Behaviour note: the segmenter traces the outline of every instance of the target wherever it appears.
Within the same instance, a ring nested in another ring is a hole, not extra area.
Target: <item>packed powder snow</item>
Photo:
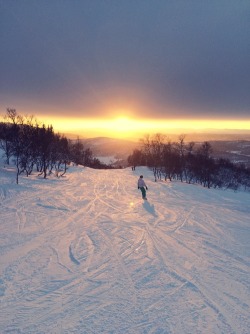
[[[89,168],[71,167],[65,177],[42,179],[35,175],[30,177],[20,176],[19,185],[15,185],[15,173],[13,169],[2,166],[0,170],[0,249],[1,253],[0,270],[0,333],[116,333],[223,334],[250,334],[249,311],[249,237],[250,193],[210,189],[178,182],[154,181],[152,172],[145,168],[113,170],[94,170]],[[148,201],[143,201],[137,186],[138,176],[143,174],[148,187],[147,195]]]

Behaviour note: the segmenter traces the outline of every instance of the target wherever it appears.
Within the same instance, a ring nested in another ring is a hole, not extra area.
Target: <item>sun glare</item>
[[[52,124],[55,130],[61,133],[67,134],[68,133],[78,135],[81,137],[91,137],[104,136],[116,138],[129,138],[133,139],[137,138],[141,138],[146,134],[151,134],[160,133],[168,135],[182,133],[203,132],[218,131],[218,132],[227,130],[231,131],[236,130],[250,130],[250,121],[248,120],[243,121],[235,120],[175,120],[171,119],[169,120],[165,119],[161,120],[153,119],[134,119],[123,115],[113,118],[94,119],[84,118],[46,118],[45,124]]]

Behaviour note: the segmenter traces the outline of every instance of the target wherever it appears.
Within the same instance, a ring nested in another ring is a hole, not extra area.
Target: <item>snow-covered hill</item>
[[[0,333],[120,333],[231,334],[248,334],[250,330],[249,313],[250,298],[249,291],[249,279],[250,195],[246,193],[207,189],[201,187],[179,183],[154,182],[151,172],[142,167],[133,172],[129,169],[117,170],[94,170],[86,168],[72,167],[64,178],[43,180],[35,176],[20,178],[20,185],[15,185],[14,171],[1,166],[0,174]],[[148,201],[144,202],[137,187],[137,178],[142,173],[148,186]]]

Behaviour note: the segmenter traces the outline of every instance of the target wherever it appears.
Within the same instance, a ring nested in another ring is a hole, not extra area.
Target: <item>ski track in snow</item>
[[[250,196],[246,193],[207,189],[197,186],[176,182],[153,182],[153,174],[142,166],[134,172],[130,170],[92,170],[88,168],[72,167],[64,178],[43,180],[33,176],[28,178],[22,177],[18,186],[13,183],[14,172],[4,169],[0,169],[0,256],[0,333],[127,333],[212,334],[250,334],[249,312],[249,230]],[[143,173],[149,188],[147,201],[143,202],[136,187],[138,176]]]

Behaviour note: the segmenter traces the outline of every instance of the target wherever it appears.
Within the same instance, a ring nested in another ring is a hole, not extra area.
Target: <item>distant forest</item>
[[[10,164],[10,159],[13,159],[16,167],[16,184],[20,174],[25,173],[28,177],[34,170],[45,178],[53,172],[57,176],[63,176],[67,170],[67,166],[71,163],[82,165],[94,168],[109,168],[105,164],[101,163],[98,159],[94,158],[91,150],[83,145],[80,140],[73,141],[68,139],[64,136],[55,133],[52,125],[47,127],[43,124],[41,127],[33,116],[23,116],[18,114],[15,109],[7,109],[6,114],[4,117],[4,122],[0,122],[0,148],[3,150],[6,164]]]
[[[250,190],[250,168],[243,164],[238,164],[234,163],[228,159],[215,157],[212,156],[213,149],[210,143],[206,141],[197,146],[194,142],[185,142],[185,135],[180,135],[178,141],[173,142],[167,139],[166,135],[158,134],[153,135],[146,135],[141,141],[139,149],[135,149],[127,159],[128,166],[131,166],[133,170],[138,166],[146,166],[152,170],[155,181],[163,179],[171,181],[176,180],[189,183],[197,183],[209,188],[229,188],[235,190],[242,188],[246,190]],[[94,157],[90,148],[85,148],[83,144],[79,139],[75,140],[70,140],[59,133],[55,133],[52,125],[48,126],[40,125],[33,116],[23,116],[18,114],[15,109],[7,109],[3,122],[0,122],[0,147],[3,152],[6,164],[10,164],[12,158],[16,168],[16,183],[18,183],[19,175],[23,173],[28,176],[34,171],[44,178],[53,173],[58,177],[63,176],[71,163],[98,169],[115,168],[110,165],[104,164],[98,159]]]
[[[232,162],[228,159],[222,158],[214,158],[212,155],[213,149],[210,143],[206,141],[196,147],[194,142],[185,143],[185,135],[181,135],[178,142],[172,142],[161,134],[156,134],[151,136],[147,135],[142,141],[141,149],[135,149],[132,154],[128,157],[128,162],[134,170],[138,166],[148,166],[153,172],[155,181],[163,179],[166,180],[178,180],[189,183],[197,183],[209,188],[226,188],[235,190],[240,189],[250,190],[250,168],[243,164],[237,164]]]

